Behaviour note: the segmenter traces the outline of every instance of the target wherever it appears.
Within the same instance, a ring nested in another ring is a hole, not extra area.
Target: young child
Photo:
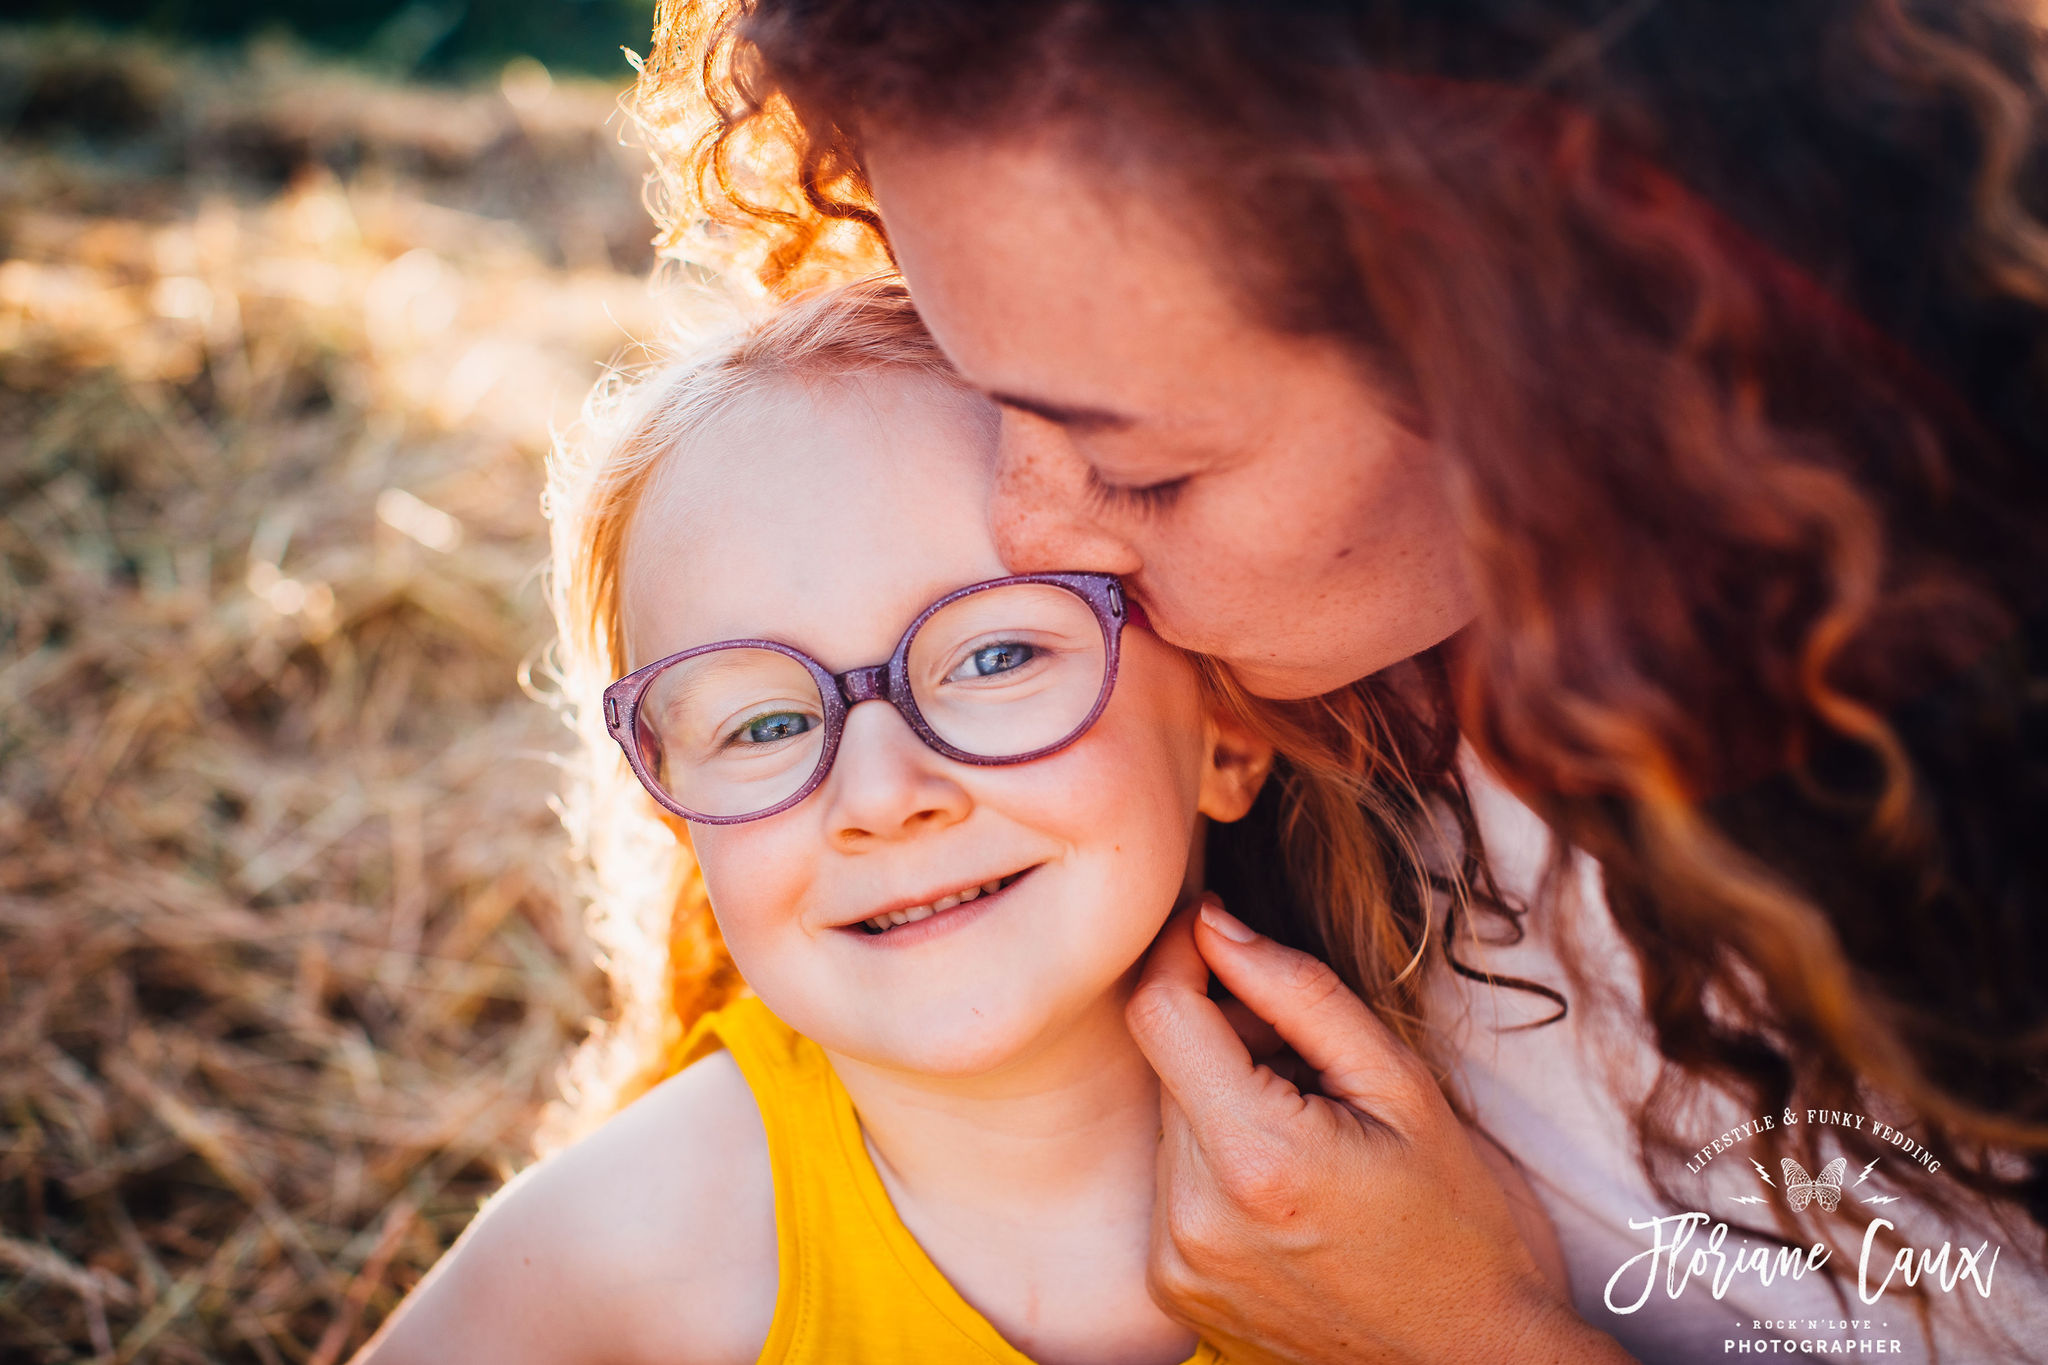
[[[1157,1083],[1123,1023],[1139,961],[1171,912],[1202,889],[1205,824],[1244,817],[1267,779],[1273,748],[1187,657],[1150,634],[1114,578],[1083,574],[1007,580],[985,518],[997,414],[949,374],[898,286],[869,282],[800,303],[710,359],[657,374],[640,392],[628,427],[555,514],[584,621],[565,622],[565,637],[609,652],[621,680],[605,692],[605,725],[698,861],[724,940],[753,995],[705,1019],[685,1051],[688,1065],[597,1131],[509,1184],[365,1351],[372,1364],[777,1361],[1182,1362],[1220,1359],[1151,1301],[1145,1280],[1159,1125]]]

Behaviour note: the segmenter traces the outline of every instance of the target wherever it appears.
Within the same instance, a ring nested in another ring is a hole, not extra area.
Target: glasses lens
[[[800,661],[772,650],[734,646],[684,659],[660,672],[642,695],[635,722],[643,765],[666,794],[689,812],[710,817],[739,817],[766,811],[797,792],[818,768],[825,744],[825,710],[815,678]]]
[[[1087,720],[1104,689],[1108,643],[1090,604],[1066,588],[1044,584],[1011,584],[971,594],[938,611],[920,627],[908,654],[908,674],[917,708],[937,735],[956,749],[982,757],[1007,758],[1034,752],[1071,738]]]

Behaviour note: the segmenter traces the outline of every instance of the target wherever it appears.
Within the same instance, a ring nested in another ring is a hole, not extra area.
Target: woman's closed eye
[[[1172,506],[1190,481],[1191,476],[1183,475],[1143,484],[1125,484],[1108,481],[1093,464],[1087,467],[1087,492],[1091,501],[1101,510],[1142,515],[1163,512]]]

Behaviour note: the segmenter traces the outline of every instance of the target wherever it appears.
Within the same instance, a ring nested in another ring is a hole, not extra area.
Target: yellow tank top
[[[749,1084],[763,1120],[772,1164],[780,1284],[772,1325],[759,1360],[762,1365],[890,1365],[961,1362],[977,1365],[1032,1365],[947,1282],[898,1217],[865,1146],[855,1111],[821,1048],[783,1023],[756,998],[746,998],[701,1020],[684,1047],[685,1065],[724,1046]],[[1184,1365],[1224,1365],[1216,1350],[1203,1343]]]

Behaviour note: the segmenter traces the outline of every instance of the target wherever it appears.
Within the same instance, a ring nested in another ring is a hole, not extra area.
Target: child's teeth
[[[864,923],[882,932],[892,926],[915,922],[973,900],[984,894],[992,894],[1005,886],[1005,879],[999,878],[961,892],[942,896],[929,905],[913,907],[907,910],[890,912],[874,917]]]

